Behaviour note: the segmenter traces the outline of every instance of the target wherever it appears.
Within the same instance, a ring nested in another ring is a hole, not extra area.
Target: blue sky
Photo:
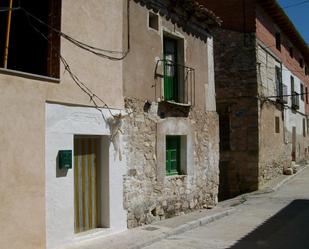
[[[284,10],[290,18],[294,24],[295,26],[303,37],[307,44],[309,44],[309,1],[301,5],[284,9]],[[303,2],[306,2],[303,0],[278,0],[279,4],[283,7],[289,6],[295,4]]]

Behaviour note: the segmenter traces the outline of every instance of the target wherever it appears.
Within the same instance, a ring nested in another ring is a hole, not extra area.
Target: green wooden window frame
[[[181,136],[177,136],[170,135],[166,136],[166,175],[180,175],[181,172],[180,167],[180,158],[181,140]]]

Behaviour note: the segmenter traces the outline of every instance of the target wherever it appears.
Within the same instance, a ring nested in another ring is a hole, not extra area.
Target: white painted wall
[[[294,126],[296,127],[296,131],[298,135],[302,135],[303,129],[303,121],[304,116],[300,114],[300,113],[304,114],[305,114],[305,97],[303,102],[299,96],[300,100],[299,101],[300,106],[298,110],[299,113],[294,113],[292,111],[289,107],[286,112],[286,127],[288,132],[292,132],[292,127]],[[291,87],[290,76],[294,76],[294,90],[298,93],[300,93],[300,84],[301,82],[299,78],[298,78],[290,71],[283,65],[282,68],[282,76],[283,84],[287,86],[289,96],[291,93]],[[288,102],[287,106],[291,107],[292,103],[291,102],[291,97],[288,97]]]
[[[93,108],[83,107],[76,107],[46,103],[46,129],[45,146],[46,198],[46,249],[57,248],[65,244],[73,243],[85,239],[90,239],[102,235],[114,233],[126,230],[127,226],[127,220],[126,213],[123,207],[123,175],[125,174],[126,164],[125,159],[119,161],[118,157],[114,157],[114,149],[112,145],[109,146],[109,159],[104,161],[109,162],[109,197],[109,209],[110,228],[104,229],[97,229],[86,233],[74,234],[74,167],[65,173],[67,174],[57,175],[57,162],[56,162],[58,151],[63,149],[68,150],[72,150],[74,156],[74,135],[96,135],[109,136],[110,132],[109,128],[99,111]],[[103,110],[105,116],[110,117],[108,110]],[[120,111],[115,111],[116,115]]]

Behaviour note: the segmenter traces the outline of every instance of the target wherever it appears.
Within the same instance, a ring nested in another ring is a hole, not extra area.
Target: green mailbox
[[[71,169],[72,167],[72,150],[59,150],[58,155],[58,161],[59,169]]]

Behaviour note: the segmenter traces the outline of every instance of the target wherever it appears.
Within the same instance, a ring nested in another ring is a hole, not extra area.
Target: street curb
[[[192,221],[186,223],[168,231],[161,234],[157,236],[152,239],[137,245],[130,246],[129,249],[141,249],[154,243],[158,242],[171,236],[174,236],[185,232],[193,229],[210,223],[220,219],[231,214],[235,212],[237,210],[234,208],[230,208],[230,209],[208,216]]]
[[[280,188],[285,184],[295,177],[307,168],[309,167],[309,165],[307,165],[305,166],[300,169],[294,174],[289,176],[280,182],[275,186],[270,189],[275,192],[276,191]]]
[[[233,213],[236,211],[236,208],[231,208],[209,216],[203,217],[199,219],[192,221],[186,223],[168,231],[158,235],[149,240],[136,245],[132,245],[127,249],[140,249],[144,248],[169,237],[177,235],[196,228],[210,223],[220,219]],[[267,189],[257,191],[250,193],[245,194],[234,198],[234,201],[238,201],[235,206],[242,203],[241,198],[244,198],[256,195],[257,194],[262,194],[270,192],[274,192],[276,191],[295,177],[303,171],[309,167],[309,164],[298,170],[295,174],[291,175],[284,179],[273,187],[265,188]]]
[[[201,226],[208,224],[214,221],[218,220],[235,212],[237,210],[234,208],[230,208],[230,209],[214,214],[209,216],[203,217],[199,219],[189,222],[175,228],[168,232],[166,233],[170,236],[179,234],[198,227]]]

